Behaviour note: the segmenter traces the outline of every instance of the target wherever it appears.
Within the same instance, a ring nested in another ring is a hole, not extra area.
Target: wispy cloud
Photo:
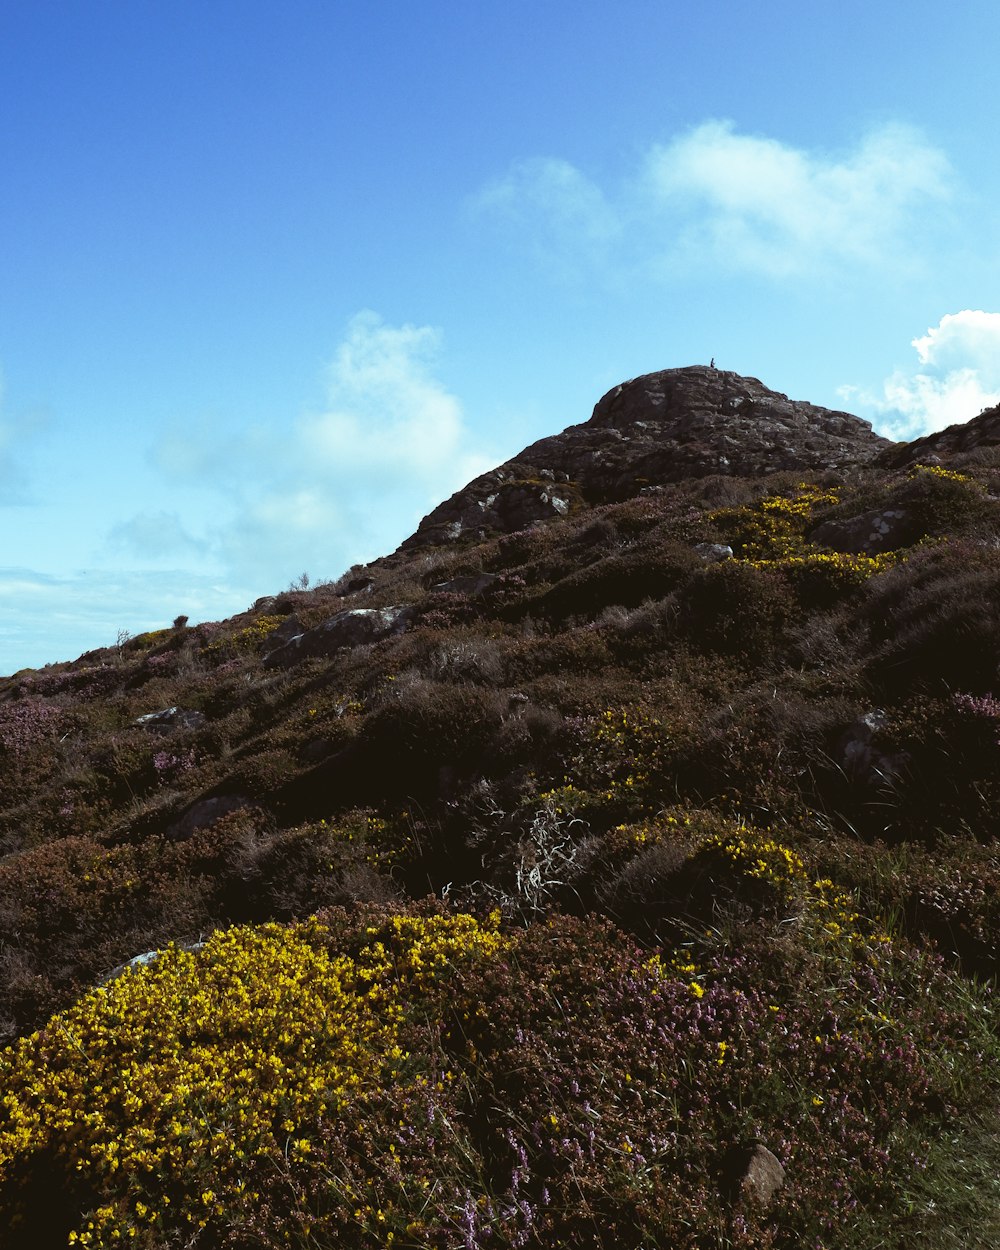
[[[0,370],[0,506],[18,506],[30,501],[29,476],[23,460],[25,450],[32,437],[45,425],[44,419],[39,416],[23,416],[16,418],[6,412],[3,404],[4,392],[3,374]]]
[[[435,374],[441,335],[431,326],[389,325],[371,311],[354,316],[335,350],[325,378],[326,402],[316,410],[273,430],[248,430],[241,438],[217,444],[197,433],[173,434],[158,447],[157,463],[173,480],[219,499],[217,513],[226,518],[200,532],[172,517],[139,517],[116,529],[117,538],[153,549],[163,540],[163,553],[199,543],[229,577],[252,581],[264,591],[307,568],[315,575],[333,575],[352,562],[387,553],[412,531],[426,511],[495,461],[488,451],[472,443],[460,402]]]
[[[953,179],[947,158],[915,129],[894,123],[868,131],[853,148],[838,154],[801,149],[773,137],[739,133],[731,120],[709,120],[643,152],[628,177],[607,188],[563,160],[524,161],[472,199],[473,208],[508,229],[532,251],[566,267],[574,260],[583,265],[611,257],[616,271],[665,278],[710,266],[716,270],[750,272],[776,279],[808,275],[846,265],[874,266],[882,270],[908,263],[917,255],[916,239],[924,213],[950,198]]]
[[[917,362],[911,370],[897,370],[884,381],[878,394],[851,385],[840,389],[844,401],[867,414],[879,432],[896,440],[910,440],[970,419],[984,409],[1000,403],[1000,314],[978,310],[965,310],[943,316],[938,324],[910,342],[917,352]]]
[[[558,158],[531,158],[515,163],[504,175],[491,181],[468,201],[471,215],[493,221],[505,234],[510,242],[527,248],[534,260],[563,277],[585,272],[608,259],[623,230],[623,210],[611,202],[599,186],[569,162]]]

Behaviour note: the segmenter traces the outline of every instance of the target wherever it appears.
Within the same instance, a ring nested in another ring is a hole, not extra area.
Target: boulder
[[[296,613],[292,613],[276,628],[267,635],[261,645],[261,649],[264,654],[272,652],[305,632],[305,628]]]
[[[872,709],[843,731],[838,741],[834,757],[848,779],[856,784],[876,789],[893,786],[906,762],[906,756],[900,753],[888,754],[877,745],[876,737],[889,721],[882,709]]]
[[[343,649],[370,644],[392,635],[404,632],[415,611],[411,606],[393,606],[381,608],[343,610],[314,628],[296,634],[268,654],[264,662],[266,667],[278,668],[291,666],[309,659],[328,657]]]
[[[723,1162],[722,1177],[725,1196],[733,1203],[748,1202],[763,1209],[771,1205],[784,1184],[785,1169],[776,1156],[765,1146],[759,1142],[750,1145],[734,1147],[727,1152]]]
[[[844,520],[834,519],[824,522],[807,536],[811,542],[842,553],[876,555],[909,545],[919,537],[919,528],[906,508],[875,509]]]
[[[133,723],[136,725],[158,733],[167,733],[183,730],[194,730],[203,726],[207,721],[205,714],[196,710],[190,710],[174,706],[138,717]]]
[[[100,979],[99,985],[105,986],[118,979],[128,971],[138,970],[155,962],[163,952],[159,950],[151,950],[135,956],[117,967]],[[194,943],[181,944],[180,949],[185,951],[194,952],[203,948],[205,944],[202,940]]]
[[[223,817],[234,811],[250,806],[250,800],[240,795],[220,795],[199,800],[190,806],[167,830],[167,836],[174,840],[182,841],[188,838],[199,829],[210,827]]]
[[[734,554],[732,547],[724,544],[708,543],[699,543],[694,546],[694,550],[705,562],[714,563],[733,558]]]

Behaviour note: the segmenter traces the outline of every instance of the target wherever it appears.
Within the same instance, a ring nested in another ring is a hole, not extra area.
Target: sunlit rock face
[[[709,475],[760,476],[780,470],[839,471],[869,462],[894,445],[874,433],[869,423],[848,413],[819,407],[768,389],[758,380],[703,365],[649,373],[616,386],[598,402],[589,421],[532,444],[512,460],[477,478],[428,515],[403,549],[483,537],[490,532],[510,532],[567,512],[578,502],[598,503],[622,500],[665,484]]]

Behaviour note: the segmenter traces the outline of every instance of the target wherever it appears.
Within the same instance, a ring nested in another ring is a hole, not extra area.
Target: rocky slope
[[[401,548],[406,550],[518,530],[533,522],[566,514],[581,500],[594,504],[623,500],[662,485],[712,475],[758,477],[781,470],[840,471],[867,464],[893,444],[873,433],[869,423],[848,413],[822,408],[768,389],[758,380],[703,365],[657,371],[620,384],[599,400],[589,421],[534,443],[511,460],[474,480],[430,513]]]
[[[897,445],[886,450],[879,459],[882,464],[896,468],[920,462],[924,463],[962,461],[966,458],[1000,446],[1000,406],[985,410],[966,422],[952,425],[941,431],[936,432],[910,442]]]

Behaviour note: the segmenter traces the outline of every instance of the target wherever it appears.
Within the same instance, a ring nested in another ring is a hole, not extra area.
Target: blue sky
[[[307,572],[318,580],[393,549],[440,498],[533,440],[585,419],[606,389],[643,371],[715,360],[795,397],[857,412],[898,438],[966,419],[1000,398],[1000,178],[995,93],[1000,11],[995,2],[911,3],[594,0],[294,0],[5,0],[0,18],[0,673],[72,657],[130,631],[229,615]]]

